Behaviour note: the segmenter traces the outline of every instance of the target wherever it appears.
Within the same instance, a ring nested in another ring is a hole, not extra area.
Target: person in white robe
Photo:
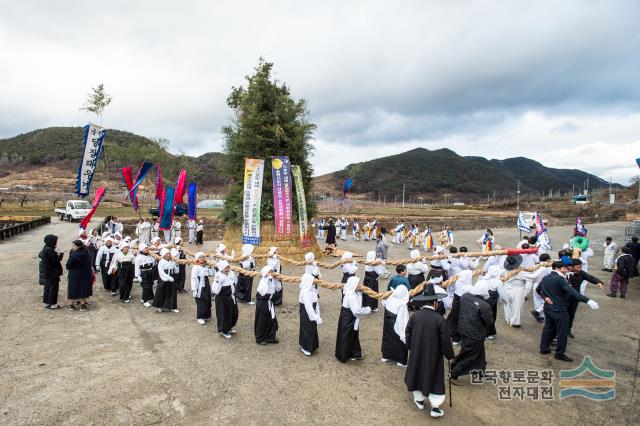
[[[522,309],[525,299],[525,288],[527,280],[533,282],[535,278],[535,272],[528,272],[522,271],[517,274],[505,282],[499,289],[500,299],[504,305],[504,317],[507,324],[515,328],[521,328],[521,319]],[[520,267],[522,262],[522,256],[518,254],[514,256],[507,256],[504,267],[507,273]]]
[[[607,237],[603,245],[604,258],[603,263],[604,264],[603,271],[612,272],[615,264],[615,259],[619,249],[617,243],[614,242],[611,237]]]
[[[173,238],[174,240],[177,238],[182,238],[182,233],[181,228],[182,230],[182,225],[179,219],[175,219],[172,225]]]
[[[193,218],[188,221],[188,243],[190,244],[194,244],[196,239],[196,226],[197,226],[196,222],[194,218]]]

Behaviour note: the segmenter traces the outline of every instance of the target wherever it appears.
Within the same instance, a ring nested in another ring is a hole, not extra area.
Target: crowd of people
[[[526,302],[530,296],[533,303],[532,317],[544,324],[540,339],[540,354],[548,354],[555,345],[555,358],[562,361],[573,361],[566,354],[567,338],[575,338],[573,325],[579,303],[583,302],[593,309],[598,309],[598,304],[584,294],[587,285],[604,286],[598,278],[588,273],[588,261],[593,252],[585,238],[576,236],[552,260],[552,255],[527,237],[517,244],[522,254],[479,257],[464,256],[468,248],[453,246],[453,233],[445,226],[437,240],[447,244],[434,246],[433,251],[443,259],[424,261],[417,240],[411,243],[410,262],[395,267],[396,274],[389,279],[386,289],[392,295],[383,301],[384,317],[381,344],[381,361],[406,368],[405,383],[420,410],[429,399],[431,417],[441,417],[444,398],[444,358],[452,360],[449,378],[452,384],[462,385],[461,377],[476,372],[483,373],[486,367],[485,341],[495,339],[498,308],[502,304],[504,322],[518,330]],[[186,264],[175,261],[187,258],[179,226],[172,226],[163,241],[147,220],[141,220],[135,231],[137,239],[122,235],[123,228],[117,218],[112,218],[101,235],[95,230],[80,230],[67,260],[69,309],[86,309],[99,273],[104,292],[131,304],[134,281],[140,284],[140,303],[161,313],[178,313],[179,294],[189,292],[185,287],[188,277],[196,309],[196,324],[206,325],[215,313],[217,332],[225,339],[233,339],[239,317],[238,303],[255,305],[254,336],[258,345],[278,344],[278,322],[275,307],[283,303],[283,285],[277,276],[282,270],[277,247],[270,247],[265,265],[261,268],[253,302],[253,276],[242,272],[255,271],[258,264],[253,256],[254,245],[242,245],[240,259],[223,244],[218,244],[214,258],[198,251],[194,256],[195,262],[188,273]],[[360,290],[361,276],[363,286],[377,292],[381,289],[380,280],[388,278],[386,230],[373,221],[375,249],[366,253],[366,261],[382,260],[379,264],[361,266],[350,251],[341,253],[342,295],[335,345],[335,358],[342,363],[364,359],[359,337],[361,320],[379,310],[379,301]],[[313,281],[323,276],[313,253],[305,255],[305,270],[299,281],[299,349],[306,356],[312,356],[319,346],[317,326],[323,323],[317,286]],[[605,243],[605,270],[612,269],[609,297],[626,297],[628,278],[637,273],[640,245],[635,237],[616,258],[615,244],[609,237]],[[57,299],[65,252],[57,247],[58,236],[46,235],[40,255],[40,282],[43,286],[43,302],[46,309],[60,309]],[[201,242],[202,222],[188,221],[189,242]],[[485,251],[497,246],[490,229],[478,241]],[[339,229],[341,239],[344,222],[341,218],[338,227],[330,220],[324,225],[327,239]],[[425,283],[422,292],[411,297],[409,291]],[[421,233],[413,225],[407,235],[411,237]],[[231,267],[234,262],[243,269],[237,274]],[[404,243],[394,238],[404,230],[396,228],[393,242]],[[442,283],[455,276],[456,280],[446,287]],[[460,346],[458,354],[454,354],[454,346]]]

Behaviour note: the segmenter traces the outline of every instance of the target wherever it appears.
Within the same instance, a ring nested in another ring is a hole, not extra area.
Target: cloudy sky
[[[78,111],[89,88],[102,81],[114,99],[104,115],[104,126],[171,140],[171,150],[195,154],[221,150],[221,128],[231,116],[225,102],[232,86],[242,84],[261,56],[275,64],[276,77],[290,85],[294,96],[308,99],[312,119],[317,125],[314,166],[318,175],[353,163],[421,147],[432,149],[447,147],[461,154],[500,158],[527,156],[553,167],[579,168],[624,184],[639,171],[633,160],[640,155],[640,1],[396,1],[112,1],[0,1],[0,53],[0,138],[43,127],[82,125],[91,117]]]

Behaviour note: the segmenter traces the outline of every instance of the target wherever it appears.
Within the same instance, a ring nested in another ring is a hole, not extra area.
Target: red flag
[[[96,189],[95,198],[93,202],[92,207],[90,211],[84,219],[80,222],[80,228],[86,229],[89,222],[97,209],[98,206],[106,191],[106,187],[100,187]]]
[[[187,174],[186,170],[182,169],[179,173],[178,179],[176,185],[174,203],[183,203],[184,194],[186,189]]]
[[[155,196],[156,200],[160,201],[162,199],[163,191],[163,187],[162,174],[160,164],[159,162],[157,165],[156,192]]]
[[[131,199],[132,203],[133,202],[133,198],[131,197],[131,193],[133,186],[132,167],[128,166],[129,167],[125,167],[121,168],[121,172],[127,191],[127,198]]]

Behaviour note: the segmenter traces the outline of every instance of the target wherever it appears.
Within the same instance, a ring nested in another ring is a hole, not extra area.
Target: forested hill
[[[223,179],[219,176],[221,153],[208,153],[198,157],[192,157],[185,155],[174,155],[167,151],[167,141],[155,140],[128,132],[108,128],[105,140],[105,149],[102,153],[98,168],[98,174],[104,166],[104,160],[107,159],[113,174],[122,167],[129,165],[134,166],[134,174],[142,161],[146,160],[161,164],[165,176],[173,178],[181,168],[186,168],[190,180],[195,180],[205,187],[222,187]],[[83,127],[51,127],[37,130],[0,140],[0,177],[5,177],[15,172],[44,167],[68,171],[69,176],[75,176],[82,152]]]
[[[439,198],[444,192],[453,195],[473,195],[485,197],[495,191],[497,195],[514,194],[516,190],[516,182],[519,178],[522,193],[539,193],[551,190],[555,191],[570,192],[573,186],[577,192],[588,178],[590,189],[608,187],[609,183],[598,177],[576,169],[557,169],[546,167],[531,159],[519,157],[502,160],[489,160],[483,157],[469,156],[461,156],[448,149],[428,150],[421,147],[407,152],[351,165],[342,170],[316,178],[316,192],[336,192],[347,174],[353,178],[353,192],[393,197],[401,194],[403,182],[406,186],[405,193],[426,198]]]

